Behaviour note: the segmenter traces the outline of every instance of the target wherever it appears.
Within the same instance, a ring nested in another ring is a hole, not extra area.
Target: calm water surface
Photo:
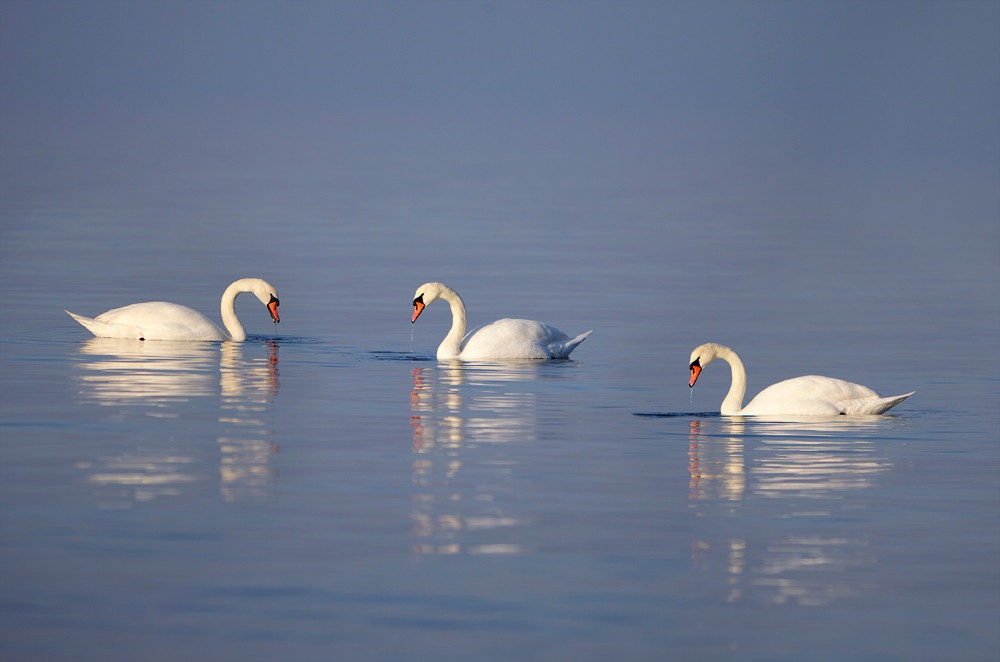
[[[882,211],[865,184],[827,192],[840,208],[775,195],[788,171],[747,168],[741,188],[713,194],[698,174],[732,160],[700,166],[695,143],[676,147],[693,159],[649,160],[621,127],[560,128],[467,134],[407,132],[378,141],[386,126],[344,128],[339,157],[357,168],[291,158],[314,138],[335,142],[314,123],[245,174],[236,139],[163,173],[119,144],[115,168],[98,151],[84,187],[70,169],[51,173],[27,190],[10,174],[3,196],[0,496],[0,633],[4,660],[401,660],[991,660],[998,656],[1000,470],[995,227],[982,228],[977,210],[959,209],[970,228],[960,241],[954,223],[915,194],[901,210]],[[715,415],[730,381],[724,363],[709,368],[692,394],[687,387],[689,351],[706,340],[731,344],[747,362],[751,394],[780,379],[813,372],[858,381],[885,395],[918,391],[888,416],[857,419],[747,420]],[[279,287],[282,323],[275,329],[252,296],[236,303],[252,339],[243,344],[122,341],[92,338],[62,310],[90,316],[130,302],[169,299],[218,317],[218,298],[229,281],[260,276]],[[463,293],[473,326],[507,315],[539,319],[572,334],[595,329],[569,361],[460,364],[432,358],[451,321],[443,303],[409,325],[413,289],[439,279]],[[826,214],[848,228],[871,225],[863,242],[827,234]],[[927,258],[971,238],[968,258],[944,264]]]

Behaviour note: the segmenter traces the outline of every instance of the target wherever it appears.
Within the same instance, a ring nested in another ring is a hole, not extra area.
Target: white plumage
[[[466,309],[460,296],[452,289],[440,283],[431,282],[418,287],[413,301],[414,311],[411,321],[415,322],[426,306],[439,299],[447,300],[452,308],[453,322],[451,329],[436,351],[438,359],[486,360],[493,359],[538,359],[567,358],[576,346],[590,335],[592,330],[571,339],[559,329],[531,320],[505,318],[484,326],[470,336],[463,347],[462,342],[466,327]]]
[[[226,330],[220,328],[206,316],[186,306],[165,302],[153,302],[139,303],[107,311],[93,319],[66,312],[98,337],[149,340],[192,341],[220,341],[225,340],[242,341],[246,340],[246,333],[235,312],[235,297],[244,292],[253,293],[267,308],[274,322],[280,322],[277,310],[279,303],[276,289],[265,281],[255,278],[235,280],[224,292],[221,302],[221,314]]]
[[[721,414],[746,416],[765,415],[881,415],[914,393],[883,398],[868,387],[834,378],[812,375],[794,378],[777,383],[763,390],[744,408],[742,404],[746,389],[746,371],[741,359],[731,348],[713,343],[707,343],[695,349],[690,358],[691,377],[688,385],[693,387],[703,369],[717,357],[730,364],[732,372],[732,385],[720,408]]]

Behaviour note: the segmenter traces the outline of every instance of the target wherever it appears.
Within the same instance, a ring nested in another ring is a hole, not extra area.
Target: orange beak
[[[411,323],[415,322],[422,312],[426,305],[419,301],[414,301],[414,312],[411,319]]]
[[[691,377],[689,383],[689,387],[693,387],[695,384],[702,369],[699,365],[693,365],[690,367],[691,373]]]
[[[271,302],[266,305],[274,322],[279,324],[280,320],[277,310],[278,304],[276,300],[272,300]]]

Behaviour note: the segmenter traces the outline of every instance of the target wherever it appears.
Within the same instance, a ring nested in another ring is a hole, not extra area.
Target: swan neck
[[[221,304],[221,317],[226,330],[231,340],[241,342],[246,340],[246,334],[245,329],[237,317],[235,310],[235,300],[239,293],[252,290],[246,289],[242,286],[242,281],[236,281],[227,288],[222,297]]]
[[[448,289],[442,293],[441,297],[450,303],[453,320],[451,329],[438,348],[437,359],[449,359],[458,357],[461,352],[461,342],[465,334],[466,324],[466,309],[460,296],[452,290]]]
[[[730,365],[732,376],[731,387],[720,409],[721,415],[737,415],[742,409],[747,384],[745,367],[741,359],[733,350],[723,347],[718,351],[718,357],[724,360]]]

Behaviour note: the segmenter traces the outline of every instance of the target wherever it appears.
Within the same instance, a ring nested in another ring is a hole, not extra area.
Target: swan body
[[[730,364],[732,372],[732,385],[721,406],[721,414],[726,416],[789,415],[875,415],[884,413],[914,393],[882,398],[874,391],[864,386],[834,378],[812,375],[794,378],[777,383],[763,390],[744,408],[742,404],[746,389],[746,373],[744,365],[738,355],[728,347],[713,343],[708,343],[700,346],[692,352],[690,360],[691,377],[688,386],[693,387],[701,371],[717,357]]]
[[[274,322],[280,321],[277,311],[279,303],[276,289],[262,279],[247,278],[235,281],[224,292],[221,302],[221,315],[226,330],[221,329],[206,316],[186,306],[165,302],[153,302],[139,303],[107,311],[93,319],[67,312],[72,317],[98,337],[149,340],[192,341],[245,341],[247,335],[235,312],[234,302],[239,293],[252,292],[267,308]]]
[[[556,328],[531,320],[505,318],[484,326],[471,335],[462,348],[466,325],[466,309],[460,296],[452,289],[440,283],[431,282],[423,285],[417,289],[413,302],[414,310],[411,322],[415,322],[427,305],[439,299],[447,300],[452,308],[453,321],[451,329],[438,348],[436,357],[441,360],[540,359],[569,358],[570,352],[593,332],[591,330],[572,339]]]

